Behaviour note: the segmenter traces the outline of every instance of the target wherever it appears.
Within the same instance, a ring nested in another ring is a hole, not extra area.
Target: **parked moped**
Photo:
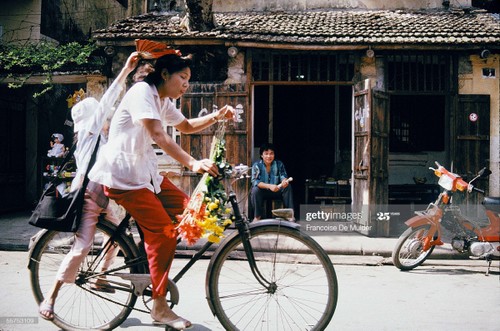
[[[500,259],[500,197],[484,197],[482,204],[485,209],[487,220],[473,219],[464,215],[461,211],[459,206],[452,204],[452,196],[457,192],[465,192],[469,193],[473,191],[485,194],[483,190],[476,188],[472,183],[479,178],[487,178],[492,172],[485,167],[471,180],[467,182],[458,175],[449,171],[436,161],[437,169],[429,167],[439,179],[438,183],[443,189],[435,202],[429,204],[425,211],[417,211],[415,216],[405,222],[409,227],[399,238],[392,254],[392,259],[395,266],[402,270],[411,270],[422,264],[431,254],[436,246],[444,244],[442,240],[442,227],[450,231],[454,236],[451,242],[452,248],[461,253],[468,253],[470,258],[477,259],[484,258],[488,263],[487,276],[490,270],[492,259]]]

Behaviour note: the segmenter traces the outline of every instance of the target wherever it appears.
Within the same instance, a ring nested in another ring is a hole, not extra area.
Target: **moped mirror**
[[[488,177],[492,172],[488,169],[485,167],[478,172],[478,176],[482,178]]]

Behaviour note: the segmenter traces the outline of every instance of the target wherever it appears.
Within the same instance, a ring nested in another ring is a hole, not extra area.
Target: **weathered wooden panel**
[[[388,106],[389,102],[387,95],[377,91],[373,91],[372,106],[372,138],[371,155],[372,171],[371,169],[372,183],[371,185],[372,189],[373,202],[379,205],[387,204],[388,200],[388,162],[389,142],[388,138],[389,128]]]
[[[366,80],[357,84],[353,88],[354,101],[353,106],[354,149],[353,176],[353,200],[352,207],[354,211],[362,213],[363,218],[359,221],[360,225],[366,226],[366,230],[360,231],[366,234],[387,236],[389,232],[389,224],[380,222],[375,219],[376,213],[388,203],[388,134],[389,130],[388,99],[383,93],[371,90],[370,81]]]
[[[490,132],[490,100],[489,95],[459,95],[456,117],[456,129],[455,150],[453,159],[454,165],[453,171],[461,175],[470,180],[481,168],[489,166],[490,152],[489,134]],[[475,205],[483,198],[480,194],[457,195],[453,197],[455,202],[467,204],[471,207]],[[488,190],[489,184],[488,179],[479,179],[474,184],[482,189]]]
[[[247,113],[249,104],[248,97],[248,92],[245,85],[239,85],[205,84],[197,83],[191,85],[189,91],[183,95],[181,102],[181,109],[184,115],[188,118],[194,118],[203,116],[211,113],[227,104],[233,106],[236,110],[236,120],[227,122],[225,138],[226,142],[226,155],[228,162],[234,165],[239,164],[244,164],[248,165],[250,161],[247,146],[248,137],[247,132],[250,132]],[[205,158],[209,157],[210,149],[217,125],[213,125],[197,133],[188,135],[181,134],[181,146],[193,156],[197,159]],[[182,180],[183,189],[187,192],[191,191],[193,187],[186,187],[197,184],[196,177],[192,178],[192,174],[186,173],[185,175],[190,176],[190,180]],[[245,186],[238,189],[243,197],[246,193],[247,184],[238,184]]]

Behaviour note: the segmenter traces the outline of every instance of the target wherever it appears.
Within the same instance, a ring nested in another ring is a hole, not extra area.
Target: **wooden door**
[[[381,208],[386,208],[388,201],[388,133],[389,129],[388,98],[384,93],[371,90],[371,83],[368,79],[353,86],[353,90],[353,177],[353,211],[362,212],[362,218],[359,222],[358,231],[368,235],[389,236],[389,220],[377,218],[377,213],[381,212]]]
[[[228,162],[234,165],[241,164],[250,165],[250,152],[247,147],[248,145],[248,120],[249,116],[248,111],[249,107],[248,102],[248,92],[245,85],[202,84],[196,83],[190,85],[189,91],[183,95],[181,102],[181,109],[184,115],[188,118],[193,118],[200,117],[220,108],[227,104],[233,106],[236,110],[236,120],[228,122],[225,135],[227,152],[226,155]],[[185,135],[181,135],[181,147],[192,155],[195,159],[208,158],[212,141],[217,125],[212,125],[204,130],[195,134]],[[183,182],[183,188],[188,194],[198,183],[199,177],[193,174],[185,173],[186,178]],[[246,188],[246,184],[243,179],[237,189],[241,190],[241,194],[245,194]]]
[[[490,129],[490,99],[489,95],[458,95],[458,104],[456,113],[455,130],[456,137],[455,142],[455,149],[453,157],[454,167],[453,171],[470,180],[474,174],[484,167],[489,167],[490,151],[489,153],[490,145],[489,139]],[[453,202],[462,202],[474,205],[482,199],[482,195],[475,194],[462,195],[466,198],[461,200],[458,195]],[[483,189],[488,189],[488,179],[482,179],[475,182],[475,185]]]

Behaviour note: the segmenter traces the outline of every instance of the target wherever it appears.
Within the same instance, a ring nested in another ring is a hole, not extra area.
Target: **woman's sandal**
[[[40,317],[46,320],[51,321],[54,319],[54,306],[50,304],[48,304],[45,300],[40,304],[39,309],[39,313]],[[41,313],[46,312],[47,312],[51,315],[49,316],[47,316]]]
[[[165,325],[171,328],[178,330],[184,330],[191,327],[192,326],[191,322],[181,317],[176,318],[176,319],[168,321],[161,321],[153,320],[153,324],[156,325]]]
[[[90,285],[91,289],[97,291],[107,293],[115,293],[115,289],[111,287],[111,286],[108,281],[102,280],[98,280],[94,283]]]

